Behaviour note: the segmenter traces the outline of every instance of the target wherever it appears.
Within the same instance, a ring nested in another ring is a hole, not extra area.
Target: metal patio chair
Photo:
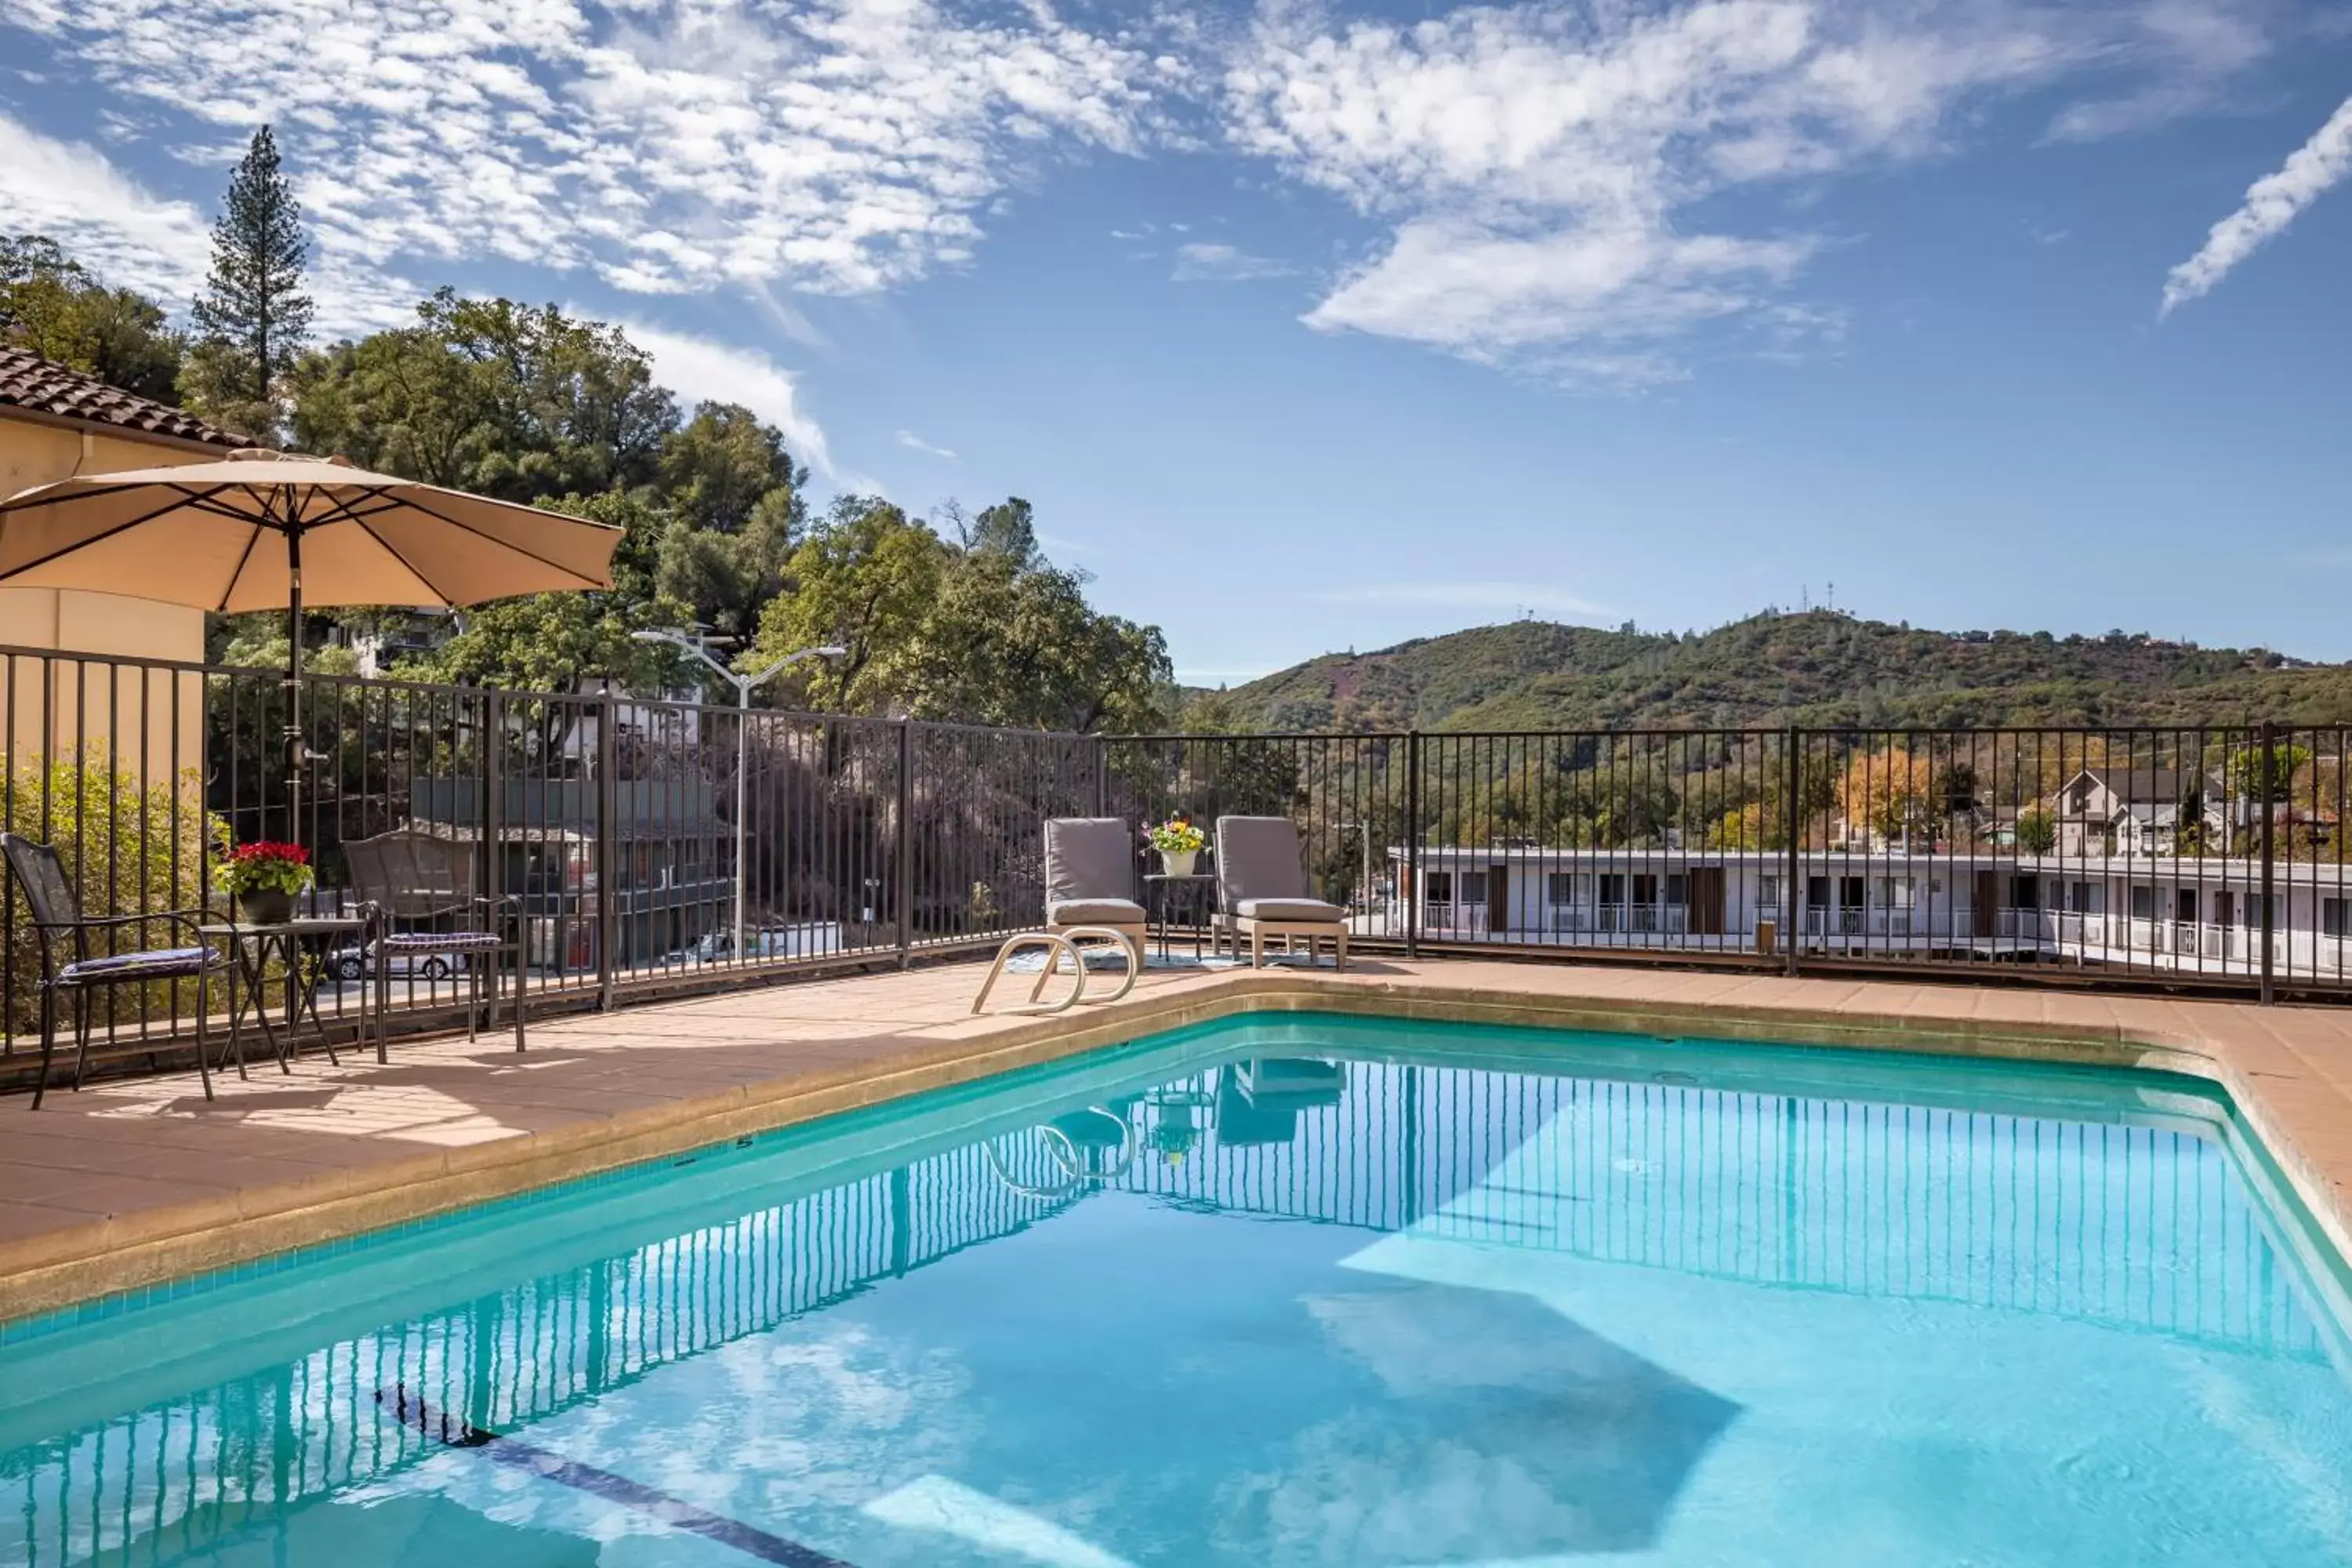
[[[513,894],[493,899],[476,893],[477,858],[472,845],[411,830],[401,830],[343,844],[356,897],[374,911],[379,931],[368,957],[373,968],[379,1063],[387,1060],[389,957],[464,956],[471,986],[467,1017],[469,1041],[482,1020],[482,982],[487,962],[490,1009],[495,1009],[503,958],[511,950],[515,956],[514,993],[511,1003],[516,1051],[525,1049],[520,902]],[[501,922],[511,922],[512,938],[499,931]]]
[[[85,915],[68,881],[55,847],[12,833],[0,833],[0,849],[25,896],[39,952],[41,1059],[31,1108],[40,1108],[49,1080],[56,1041],[58,996],[69,990],[75,996],[77,1043],[73,1089],[79,1090],[86,1068],[91,1022],[91,993],[99,989],[188,978],[197,979],[196,1055],[205,1099],[215,1098],[206,1055],[206,1013],[203,979],[227,967],[228,957],[213,950],[198,932],[203,910],[175,910],[107,916]],[[184,931],[189,946],[93,954],[90,933],[131,928],[140,932],[154,922]],[[60,964],[56,944],[69,937],[72,957]]]

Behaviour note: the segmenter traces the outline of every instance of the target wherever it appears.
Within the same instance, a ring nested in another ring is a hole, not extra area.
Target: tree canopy
[[[301,286],[307,253],[299,205],[285,174],[271,131],[266,124],[257,131],[230,183],[222,214],[215,225],[211,270],[190,311],[199,345],[185,370],[207,412],[218,412],[257,435],[274,435],[278,383],[308,340],[314,305]]]
[[[0,237],[0,332],[24,348],[141,395],[166,403],[173,401],[187,346],[184,335],[171,327],[161,306],[129,289],[110,288],[45,236]]]

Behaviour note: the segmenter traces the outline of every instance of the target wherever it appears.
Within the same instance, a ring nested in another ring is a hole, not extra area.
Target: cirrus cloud
[[[1763,332],[1762,353],[1787,353],[1791,322],[1838,319],[1781,299],[1805,264],[1835,237],[1793,225],[1728,226],[1721,198],[1796,196],[1835,176],[1952,152],[1975,101],[2080,79],[2108,96],[2063,110],[2052,137],[2089,138],[2204,104],[2212,79],[2241,68],[2260,52],[2260,31],[2238,14],[2261,0],[2168,0],[2147,5],[2025,4],[2022,0],[1920,0],[1896,6],[1855,0],[1698,0],[1695,4],[1467,5],[1413,25],[1360,19],[1341,24],[1291,0],[1271,0],[1224,80],[1235,145],[1391,227],[1391,236],[1304,317],[1309,326],[1410,339],[1482,362],[1531,364],[1581,379],[1650,381],[1679,373],[1666,346],[1709,324]]]
[[[74,9],[42,2],[26,4],[7,20],[42,37],[100,90],[192,121],[182,141],[209,143],[265,121],[278,126],[321,257],[498,259],[598,276],[618,288],[653,294],[774,280],[805,291],[842,294],[886,289],[970,258],[987,206],[1057,145],[1135,151],[1152,113],[1154,82],[1172,72],[1132,37],[1097,35],[1061,21],[1042,0],[1020,9],[930,0],[817,0],[787,8],[745,0],[128,0]]]

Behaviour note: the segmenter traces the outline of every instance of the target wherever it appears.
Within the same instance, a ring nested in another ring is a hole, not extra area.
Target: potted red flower
[[[236,901],[239,921],[249,925],[278,924],[292,918],[294,896],[310,885],[314,877],[307,849],[298,845],[258,840],[229,849],[215,868],[215,884]]]

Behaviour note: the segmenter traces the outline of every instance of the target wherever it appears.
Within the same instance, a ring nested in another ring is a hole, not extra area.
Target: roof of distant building
[[[105,426],[125,433],[160,436],[231,449],[253,446],[250,437],[220,428],[183,409],[138,395],[74,368],[0,342],[0,411],[10,407]]]

